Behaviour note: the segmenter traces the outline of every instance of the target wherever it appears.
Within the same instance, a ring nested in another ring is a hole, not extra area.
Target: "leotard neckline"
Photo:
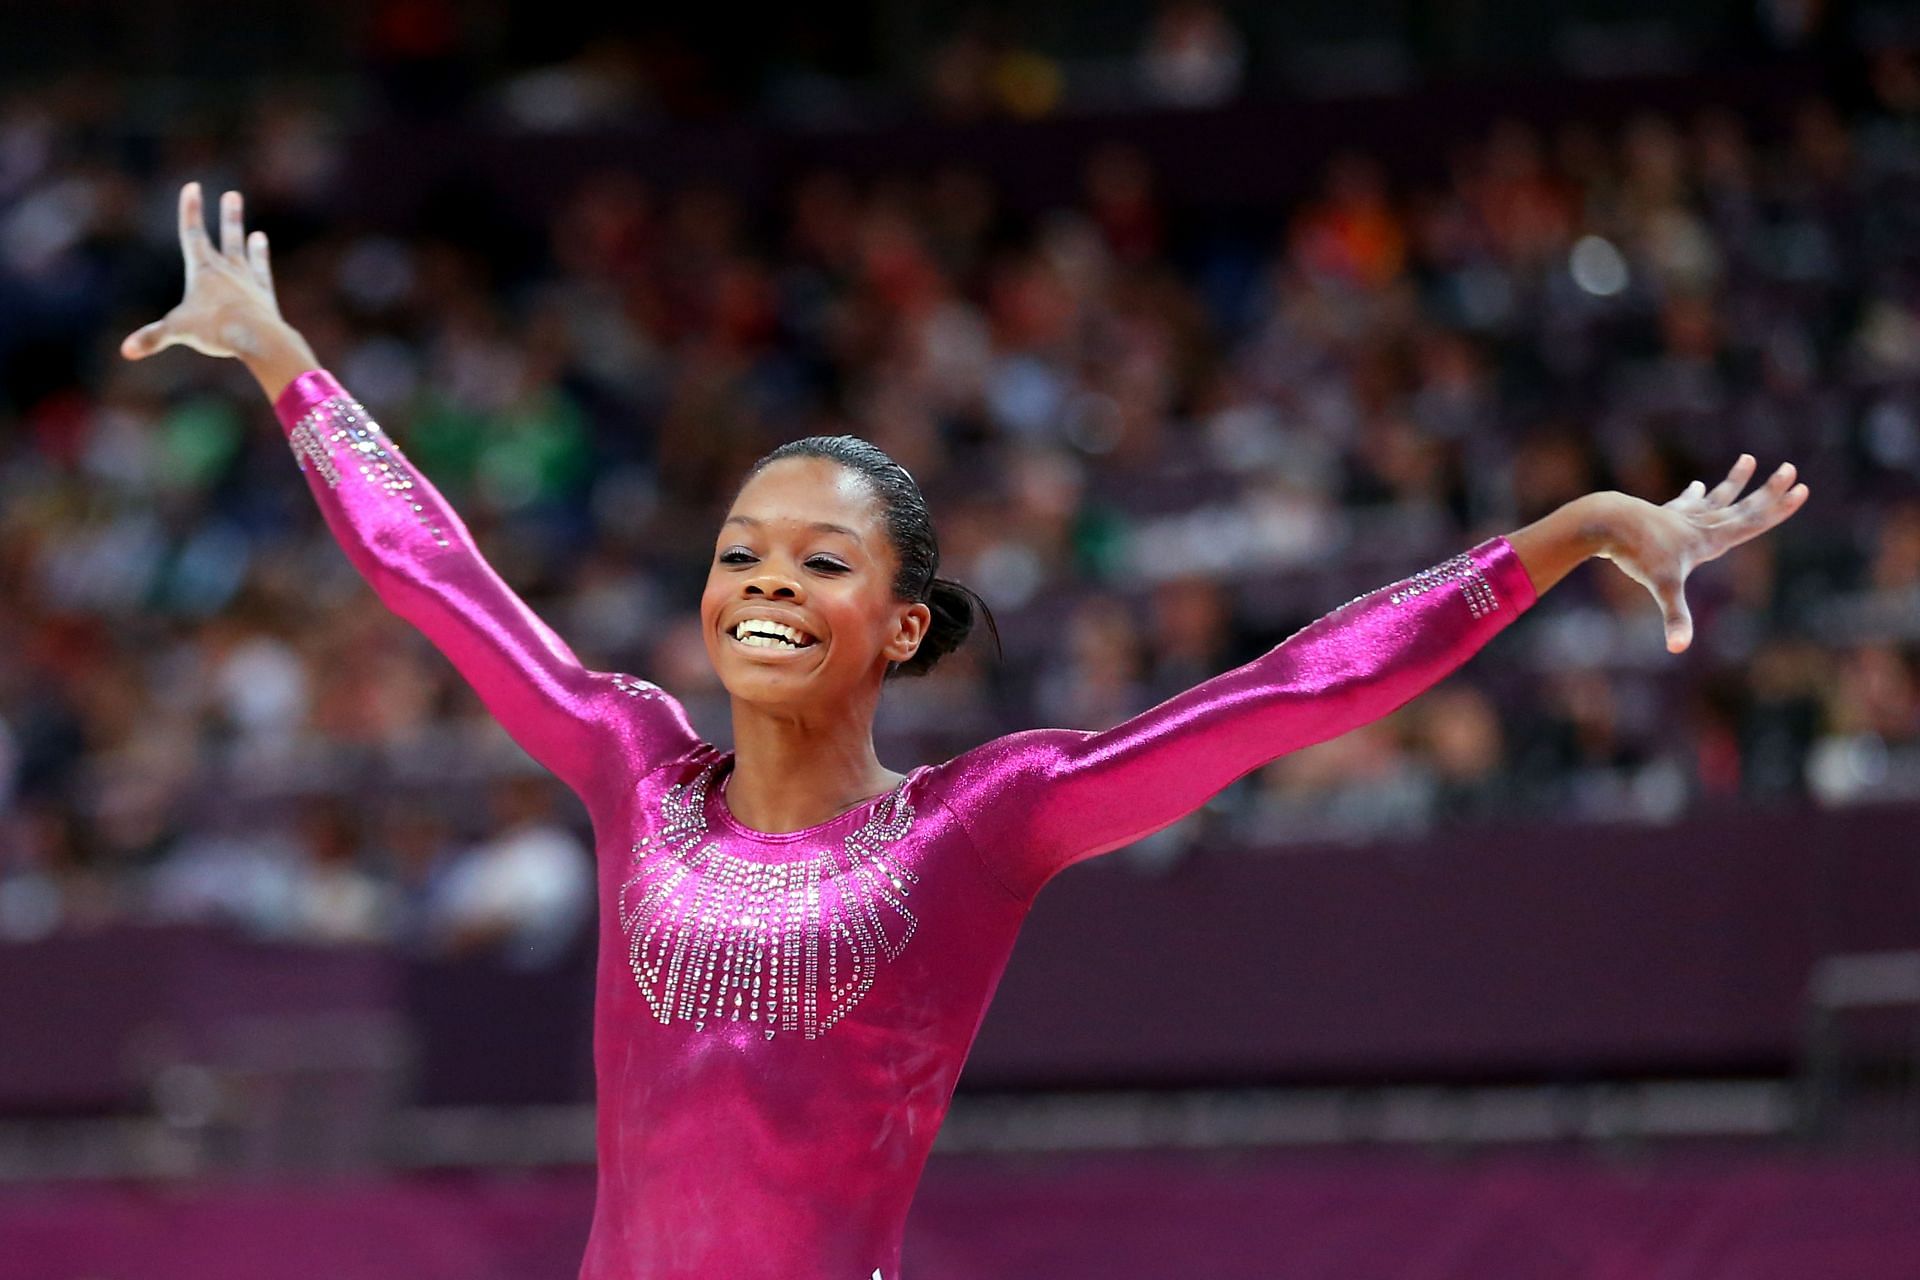
[[[864,821],[881,805],[899,794],[922,772],[931,767],[923,764],[913,768],[893,787],[819,823],[788,832],[765,832],[746,825],[733,814],[726,800],[725,791],[736,761],[735,752],[727,750],[715,760],[713,780],[708,789],[710,812],[718,822],[737,834],[758,843],[786,843],[809,838],[855,820]]]

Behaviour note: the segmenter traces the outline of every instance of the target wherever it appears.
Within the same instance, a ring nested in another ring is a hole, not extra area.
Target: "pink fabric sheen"
[[[1003,736],[941,764],[915,767],[893,793],[802,832],[758,834],[731,818],[720,790],[733,756],[698,738],[673,697],[635,676],[590,671],[485,563],[463,522],[324,369],[290,383],[274,404],[330,529],[381,600],[446,654],[515,741],[580,795],[596,829],[602,938],[596,993],[598,1195],[582,1280],[897,1280],[907,1208],[962,1066],[1036,892],[1064,868],[1168,825],[1259,764],[1379,718],[1446,676],[1535,601],[1534,589],[1509,543],[1495,537],[1437,568],[1353,601],[1260,656],[1101,733],[1046,728]]]

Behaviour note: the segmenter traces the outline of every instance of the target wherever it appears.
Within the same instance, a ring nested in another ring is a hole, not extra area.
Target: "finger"
[[[271,270],[268,240],[264,232],[256,230],[247,239],[247,259],[253,279],[267,294],[269,298],[274,298],[274,287]]]
[[[198,265],[212,251],[205,224],[200,185],[197,181],[183,184],[179,200],[179,232],[182,251],[189,281],[191,281]]]
[[[1688,648],[1693,637],[1693,624],[1689,608],[1684,593],[1684,580],[1658,591],[1657,597],[1663,612],[1667,649],[1672,653],[1678,654]]]
[[[1803,483],[1795,484],[1784,492],[1775,495],[1771,479],[1768,486],[1745,499],[1735,508],[1736,517],[1712,530],[1706,559],[1717,558],[1728,550],[1756,538],[1783,523],[1804,505],[1810,494],[1808,486]]]
[[[1740,523],[1756,523],[1764,520],[1792,485],[1797,477],[1797,470],[1791,462],[1783,462],[1763,485],[1729,508],[1727,514]]]
[[[170,336],[167,323],[164,319],[146,325],[130,334],[124,339],[120,347],[120,352],[125,359],[137,360],[153,354],[168,345]]]
[[[1753,455],[1743,452],[1736,461],[1726,477],[1707,495],[1708,504],[1716,507],[1725,506],[1731,502],[1742,492],[1753,475],[1757,462]]]
[[[244,262],[243,198],[238,191],[229,190],[223,194],[220,209],[220,221],[221,235],[220,250],[223,256],[236,264]]]
[[[1777,494],[1772,491],[1775,481],[1770,481],[1764,496],[1768,499],[1745,514],[1739,533],[1739,541],[1743,541],[1767,531],[1783,522],[1803,505],[1809,493],[1808,485],[1797,483]],[[1787,472],[1789,480],[1793,473]]]

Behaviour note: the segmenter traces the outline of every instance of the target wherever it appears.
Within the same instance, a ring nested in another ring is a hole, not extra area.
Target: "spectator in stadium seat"
[[[553,817],[551,783],[543,776],[522,774],[495,786],[488,797],[496,832],[457,856],[447,868],[431,907],[430,946],[446,955],[487,955],[515,968],[545,968],[560,963],[579,937],[592,909],[593,887],[591,857],[579,840]]]

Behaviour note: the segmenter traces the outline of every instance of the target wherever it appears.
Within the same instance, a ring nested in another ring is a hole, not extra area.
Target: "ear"
[[[931,623],[931,613],[927,604],[917,602],[904,606],[898,615],[895,633],[882,647],[882,654],[891,662],[903,662],[913,657],[924,640]]]

